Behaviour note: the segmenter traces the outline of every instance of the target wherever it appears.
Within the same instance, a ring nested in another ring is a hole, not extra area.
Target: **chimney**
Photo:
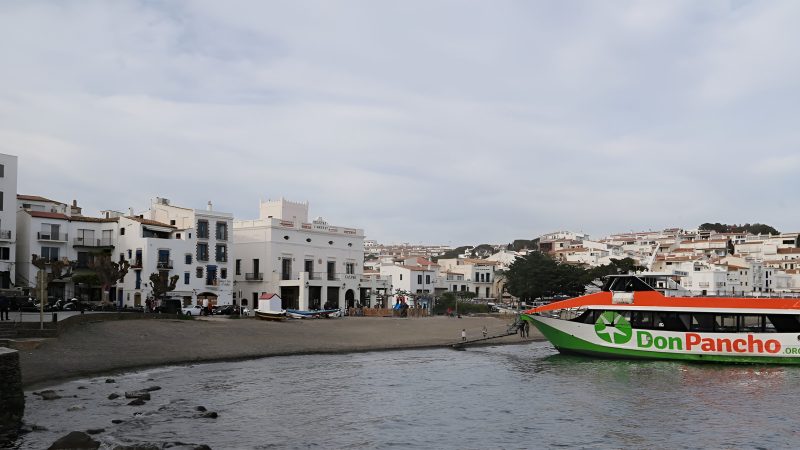
[[[211,201],[208,201],[207,206],[207,211],[213,211],[213,206]]]
[[[129,216],[134,216],[134,209],[131,207],[129,207]]]
[[[78,207],[77,202],[78,201],[74,199],[71,206],[70,207],[70,215],[73,215],[80,216],[82,212],[82,208]]]

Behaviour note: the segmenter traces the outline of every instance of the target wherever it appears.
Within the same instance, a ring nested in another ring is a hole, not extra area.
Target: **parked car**
[[[204,308],[200,305],[189,305],[191,306],[182,307],[181,309],[181,313],[185,315],[195,316],[199,316],[204,314]]]
[[[213,313],[215,315],[238,315],[238,308],[233,305],[222,305],[214,308]]]

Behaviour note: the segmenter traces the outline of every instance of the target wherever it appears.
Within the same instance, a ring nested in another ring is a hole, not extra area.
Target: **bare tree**
[[[110,254],[98,254],[88,264],[89,268],[96,274],[100,283],[102,291],[102,304],[105,305],[111,303],[109,299],[109,289],[118,282],[122,282],[130,267],[130,263],[123,259],[118,262],[113,261]]]
[[[176,288],[179,277],[178,275],[168,276],[168,272],[164,271],[160,271],[151,274],[149,278],[150,280],[150,285],[152,289],[154,298],[159,299]]]
[[[39,269],[45,272],[45,288],[49,288],[55,281],[60,280],[71,275],[76,263],[75,261],[71,261],[66,258],[52,260],[47,258],[44,258],[34,254],[32,257],[32,264]],[[37,283],[37,294],[42,292],[41,279]],[[39,299],[46,303],[47,301],[46,294],[44,299]]]

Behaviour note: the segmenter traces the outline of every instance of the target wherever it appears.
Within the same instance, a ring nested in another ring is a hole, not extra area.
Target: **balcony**
[[[214,287],[219,286],[219,280],[216,278],[212,278],[214,279],[206,279],[206,281],[205,285],[210,287]]]
[[[142,269],[142,260],[140,259],[136,259],[138,260],[131,261],[130,264],[130,268],[137,269]]]
[[[113,240],[110,238],[100,238],[96,239],[88,238],[83,238],[79,237],[73,239],[73,246],[88,247],[114,247]]]
[[[11,230],[0,230],[0,240],[10,240],[12,239],[11,234],[12,236]]]
[[[245,281],[262,281],[263,279],[263,273],[245,273]]]
[[[68,242],[68,236],[65,232],[64,234],[60,233],[38,232],[37,235],[37,239],[41,241],[62,242]]]
[[[169,260],[165,261],[158,261],[157,264],[157,269],[162,270],[169,270],[173,268],[173,260]]]

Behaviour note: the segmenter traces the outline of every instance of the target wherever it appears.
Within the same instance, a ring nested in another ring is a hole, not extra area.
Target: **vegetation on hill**
[[[586,269],[582,266],[560,263],[548,255],[540,252],[533,252],[523,257],[519,258],[512,263],[505,275],[507,280],[506,288],[512,295],[526,301],[561,295],[572,297],[584,294],[588,284],[593,283],[599,285],[599,281],[605,276],[615,274],[620,274],[642,270],[643,267],[636,265],[635,261],[629,258],[619,259],[612,259],[610,264]]]
[[[700,230],[713,231],[720,233],[743,233],[776,235],[781,233],[779,231],[769,225],[757,223],[751,224],[747,223],[743,225],[735,225],[723,224],[716,222],[718,223],[703,223],[699,228]]]

